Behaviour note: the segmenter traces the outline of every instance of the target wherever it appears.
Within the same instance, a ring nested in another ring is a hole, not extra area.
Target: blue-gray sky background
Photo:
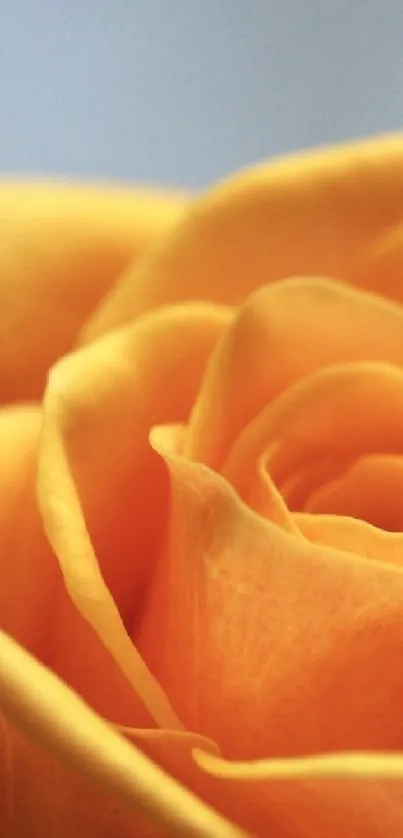
[[[149,181],[201,187],[234,169],[272,154],[333,141],[403,127],[403,3],[399,0],[0,0],[0,170],[7,173],[36,173]]]

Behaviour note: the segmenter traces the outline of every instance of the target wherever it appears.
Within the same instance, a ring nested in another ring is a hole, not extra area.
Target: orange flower
[[[145,835],[264,836],[275,838],[401,837],[403,829],[403,727],[401,723],[403,628],[403,284],[403,137],[375,139],[281,160],[244,173],[195,199],[146,197],[149,215],[142,216],[140,194],[67,192],[7,186],[0,195],[7,209],[6,264],[1,277],[1,396],[5,406],[0,414],[0,622],[7,635],[0,636],[0,704],[5,712],[0,734],[0,828],[13,838],[86,835],[90,838],[126,838]],[[50,218],[53,196],[61,217]]]

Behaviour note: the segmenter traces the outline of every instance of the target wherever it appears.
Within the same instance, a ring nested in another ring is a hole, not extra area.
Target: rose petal
[[[46,544],[39,517],[33,503],[38,441],[42,420],[40,407],[33,404],[0,409],[0,572],[1,576],[0,595],[0,625],[35,653],[45,656],[49,648],[48,630],[53,601],[59,589],[56,569]]]
[[[313,463],[309,463],[304,467],[300,468],[297,472],[292,474],[289,478],[282,482],[281,489],[281,495],[284,501],[292,511],[303,509],[308,497],[320,486],[340,473],[347,467],[348,463],[343,460],[336,452],[336,457],[324,456],[318,461]],[[266,473],[270,466],[270,452],[266,452],[263,456]]]
[[[369,290],[396,301],[403,302],[403,285],[402,281],[403,267],[403,226],[401,223],[388,231],[360,254],[348,271],[348,280],[358,287]]]
[[[176,835],[183,826],[186,835],[233,836],[243,834],[208,809],[152,770],[151,776],[158,777],[157,788],[138,753],[128,749],[109,728],[53,677],[1,636],[0,669],[0,703],[33,739],[28,739],[12,725],[0,718],[0,747],[5,758],[0,763],[0,827],[4,833],[23,838],[28,834],[40,838],[84,833],[91,838],[131,838],[134,828],[137,838],[156,838],[162,834],[131,807],[147,805],[153,818],[162,816],[168,829],[175,808],[173,827]],[[289,760],[265,760],[261,762],[236,763],[221,759],[211,743],[191,734],[167,734],[156,731],[131,731],[130,735],[163,763],[166,768],[173,766],[176,773],[189,770],[188,779],[210,799],[218,799],[222,811],[238,814],[240,823],[260,836],[304,838],[336,838],[345,832],[359,838],[400,838],[402,823],[401,797],[403,774],[403,756],[388,754],[340,754]],[[190,766],[191,748],[195,762]]]
[[[259,458],[256,468],[251,477],[248,494],[246,501],[247,505],[268,519],[282,527],[287,531],[300,535],[294,516],[292,515],[267,470],[265,453]],[[185,454],[189,425],[171,424],[169,428],[169,434],[170,446],[179,454]]]
[[[317,543],[360,555],[364,558],[374,559],[403,567],[403,533],[387,532],[361,520],[345,516],[301,513],[295,513],[293,517],[299,530],[309,539]]]
[[[186,451],[190,457],[218,469],[222,466],[229,448],[238,434],[268,403],[301,378],[329,364],[370,360],[387,361],[403,366],[403,308],[372,294],[362,292],[330,279],[312,278],[294,278],[263,287],[245,302],[233,324],[225,334],[212,357],[191,417]]]
[[[43,661],[52,666],[85,694],[93,699],[94,705],[106,714],[134,724],[152,724],[150,717],[107,651],[93,631],[83,620],[72,603],[64,587],[56,559],[46,539],[35,501],[35,486],[39,431],[42,423],[41,410],[34,406],[20,406],[0,410],[0,457],[2,465],[0,476],[0,569],[2,576],[0,591],[0,626],[10,633]]]
[[[171,529],[165,552],[157,570],[136,644],[167,691],[186,727],[217,741],[226,757],[242,759],[315,753],[326,750],[398,748],[403,746],[403,728],[401,717],[403,626],[402,603],[403,573],[399,568],[307,542],[262,519],[242,503],[223,477],[174,453],[167,429],[153,431],[153,442],[168,464],[172,485]]]
[[[296,274],[327,274],[343,278],[356,253],[392,225],[400,221],[403,213],[403,138],[398,135],[353,142],[319,151],[311,151],[274,160],[229,179],[194,202],[192,210],[152,255],[124,277],[86,328],[84,339],[91,339],[143,312],[169,302],[194,299],[207,299],[237,305],[256,287]]]
[[[306,512],[315,512],[339,515],[346,515],[364,520],[386,530],[396,531],[403,530],[403,510],[402,506],[403,488],[403,456],[379,455],[363,456],[351,464],[342,476],[333,481],[324,484],[309,497],[304,508]]]
[[[178,420],[187,418],[207,360],[231,313],[214,305],[193,304],[162,310],[60,362],[52,371],[44,405],[44,422],[39,464],[39,499],[48,538],[58,558],[67,588],[80,613],[96,632],[144,703],[154,720],[167,727],[181,726],[168,701],[136,652],[127,632],[133,630],[145,604],[145,586],[153,572],[167,512],[168,484],[163,465],[147,443],[149,424],[162,418]],[[91,669],[86,671],[80,663],[80,628],[73,644],[70,613],[59,629],[57,671],[99,709],[98,685]],[[141,724],[135,714],[131,723]]]
[[[117,826],[123,827],[122,835],[141,836],[162,834],[144,823],[144,814],[165,830],[165,834],[193,836],[200,838],[242,838],[243,832],[230,824],[173,780],[116,732],[75,694],[4,634],[0,632],[0,706],[8,717],[41,748],[46,748],[48,754],[33,750],[29,742],[22,740],[12,729],[4,728],[1,746],[4,754],[4,734],[9,735],[8,746],[7,781],[0,786],[3,798],[0,813],[0,823],[17,838],[34,833],[44,838],[49,835],[68,836],[73,825],[81,835],[85,826],[91,836],[116,835]],[[92,794],[91,783],[97,784],[108,796],[101,802],[100,812],[96,809],[97,796]],[[130,821],[124,814],[125,808],[135,812]],[[45,770],[37,784],[38,766]],[[68,769],[60,771],[55,759]],[[113,826],[110,821],[111,814],[116,816]],[[87,798],[82,794],[87,790]]]
[[[182,196],[149,190],[128,190],[103,186],[75,186],[64,184],[24,183],[1,181],[0,186],[0,335],[1,349],[0,372],[0,402],[39,397],[43,389],[48,367],[72,346],[78,330],[108,289],[114,284],[123,269],[156,241],[161,234],[174,225],[183,213],[187,202]]]
[[[270,404],[239,436],[231,450],[223,469],[225,475],[244,498],[247,494],[254,463],[265,450],[268,470],[279,488],[294,475],[310,466],[316,467],[322,459],[330,456],[337,466],[337,460],[344,462],[369,451],[397,453],[402,452],[403,444],[401,431],[403,420],[403,370],[390,364],[363,362],[326,367],[307,377]]]
[[[290,760],[266,760],[255,763],[234,763],[197,750],[194,755],[197,763],[213,776],[220,778],[225,789],[231,781],[234,797],[237,801],[239,809],[250,816],[242,821],[263,836],[269,834],[276,838],[334,838],[344,835],[359,838],[400,838],[403,826],[403,754],[334,754]]]
[[[282,527],[287,531],[299,535],[299,530],[294,517],[290,512],[284,499],[275,485],[267,468],[266,455],[265,453],[258,459],[256,471],[252,473],[248,489],[247,498],[244,498],[250,508],[254,510],[270,521]]]

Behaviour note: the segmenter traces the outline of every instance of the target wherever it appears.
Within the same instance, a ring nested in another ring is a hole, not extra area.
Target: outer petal
[[[184,197],[145,190],[127,190],[105,186],[92,187],[57,184],[18,183],[3,181],[0,186],[0,402],[41,396],[48,367],[72,346],[78,330],[106,292],[116,281],[123,269],[153,244],[160,235],[175,224],[184,211],[186,204]]]
[[[123,717],[116,702],[114,718],[131,725],[158,723],[170,727],[181,726],[168,702],[137,654],[129,638],[141,616],[147,583],[153,574],[166,521],[169,488],[164,467],[147,442],[150,424],[161,419],[185,420],[189,414],[208,357],[232,313],[214,305],[194,304],[161,310],[63,360],[52,371],[45,399],[43,431],[39,459],[39,499],[46,533],[58,559],[67,588],[81,615],[92,628],[83,643],[82,620],[68,611],[59,615],[52,665],[103,714],[113,713],[113,692],[108,687],[108,679],[98,671],[94,672],[89,637],[100,635],[100,648],[106,647],[151,714],[147,719],[140,718],[134,703],[131,715],[126,704]],[[101,693],[108,690],[107,704]]]
[[[153,838],[168,834],[212,838],[246,838],[246,833],[232,825],[163,774],[123,741],[61,684],[0,634],[0,705],[30,738],[1,718],[0,745],[6,758],[0,764],[0,826],[3,832],[17,838],[53,838],[85,833],[90,838]],[[358,838],[400,838],[402,827],[403,756],[388,754],[339,754],[320,757],[243,763],[229,762],[220,758],[211,743],[190,734],[176,735],[144,731],[130,734],[168,769],[172,769],[208,800],[262,838],[337,838],[341,833]],[[153,824],[142,816],[141,809],[149,814]],[[192,768],[190,749],[193,745],[194,764]]]
[[[241,821],[260,835],[278,838],[337,838],[341,835],[358,838],[400,838],[403,827],[403,754],[343,753],[287,760],[268,760],[254,763],[232,763],[205,753],[196,752],[195,757],[199,765],[221,781],[223,790],[230,784],[239,809],[245,813]]]
[[[1,575],[0,596],[0,627],[9,632],[26,647],[65,676],[71,683],[93,698],[95,706],[111,717],[133,724],[153,724],[140,698],[135,695],[129,684],[93,630],[80,616],[65,590],[56,558],[47,542],[35,500],[35,488],[38,447],[38,436],[42,423],[41,409],[35,406],[21,406],[0,410],[0,571]]]
[[[34,501],[34,491],[38,443],[42,420],[41,409],[36,405],[22,405],[0,409],[0,625],[35,653],[45,657],[49,650],[49,622],[53,609],[52,604],[59,591],[59,581],[55,563],[48,549]]]
[[[371,139],[275,160],[234,177],[206,193],[156,252],[124,277],[86,329],[84,339],[89,339],[134,316],[162,304],[179,300],[208,299],[238,305],[254,288],[296,274],[329,274],[339,278],[345,276],[354,256],[392,225],[400,221],[403,214],[403,138],[396,136]]]
[[[45,838],[71,836],[71,830],[97,838],[113,836],[149,837],[163,834],[199,838],[247,838],[243,832],[230,824],[174,781],[114,731],[70,690],[8,638],[0,632],[0,707],[40,748],[23,739],[11,728],[3,728],[6,739],[0,733],[0,746],[4,753],[0,770],[5,776],[0,786],[0,825],[2,833],[22,838],[27,835]],[[103,799],[92,792],[91,783],[96,783],[107,795]],[[154,827],[145,821],[144,815],[151,817]],[[134,811],[131,818],[125,809]],[[55,759],[63,763],[59,767]]]

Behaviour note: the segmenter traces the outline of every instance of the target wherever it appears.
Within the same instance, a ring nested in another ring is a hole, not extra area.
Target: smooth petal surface
[[[137,267],[129,271],[86,327],[82,340],[89,340],[151,308],[179,300],[202,299],[238,305],[252,291],[262,285],[293,275],[328,274],[337,278],[344,278],[354,257],[391,226],[401,221],[403,210],[403,138],[398,135],[379,137],[274,160],[229,179],[194,202],[191,211],[159,247]]]
[[[137,641],[138,647],[168,693],[186,727],[219,742],[223,754],[229,758],[247,759],[320,753],[329,750],[358,749],[397,749],[403,746],[403,731],[400,708],[403,678],[399,663],[403,647],[403,571],[398,567],[311,543],[263,520],[242,503],[226,481],[216,473],[177,454],[168,429],[153,431],[153,442],[168,464],[172,485],[171,527],[163,560],[157,568],[148,605]]]
[[[42,415],[40,405],[22,405],[0,409],[0,573],[1,577],[0,592],[0,626],[9,632],[34,653],[44,657],[49,650],[49,622],[53,609],[53,602],[58,590],[58,578],[55,564],[48,548],[34,500],[37,452],[42,421]]]
[[[403,567],[403,533],[386,532],[362,520],[345,516],[302,513],[296,513],[292,516],[300,532],[310,540],[317,543],[360,555],[366,559],[376,559]]]
[[[166,774],[93,712],[82,700],[1,631],[0,636],[0,707],[5,714],[5,723],[11,719],[32,741],[25,741],[5,726],[0,733],[3,749],[6,736],[5,781],[1,785],[0,823],[13,838],[25,838],[26,834],[49,838],[57,832],[58,837],[69,835],[73,824],[79,833],[99,838],[113,835],[116,828],[122,836],[183,835],[195,838],[246,838],[245,833],[230,824]],[[92,794],[91,783],[98,785],[107,796],[103,801]],[[38,787],[35,780],[40,764],[45,770],[41,777],[39,800],[35,799]],[[18,801],[24,779],[27,784],[23,807],[19,808]],[[145,823],[143,815],[150,817],[155,826]],[[134,811],[131,818],[125,816],[124,808]],[[35,751],[34,743],[48,752]],[[64,772],[66,787],[61,784]],[[62,763],[61,770],[54,758]]]
[[[189,456],[215,468],[221,467],[231,445],[239,433],[270,402],[300,379],[325,366],[353,361],[386,361],[403,366],[403,308],[377,296],[350,288],[343,283],[328,279],[307,277],[287,280],[263,287],[248,298],[212,356],[201,390],[192,413],[187,439],[186,451]]]
[[[197,751],[195,757],[199,765],[223,782],[223,787],[230,781],[239,806],[249,814],[249,827],[259,830],[257,834],[277,838],[336,838],[342,835],[358,838],[400,838],[403,825],[403,755],[356,753],[345,753],[286,760],[266,760],[261,762],[234,763]]]
[[[44,388],[47,369],[60,356],[72,347],[78,330],[105,294],[117,280],[122,270],[153,245],[160,236],[173,226],[184,213],[187,201],[183,196],[150,189],[127,189],[103,185],[95,186],[4,181],[0,183],[0,402],[40,397]]]
[[[0,639],[0,704],[7,717],[0,717],[0,740],[5,757],[0,764],[0,828],[15,838],[48,838],[70,836],[73,829],[92,838],[152,838],[168,834],[236,838],[245,834],[180,788],[132,749],[70,691],[1,634]],[[233,817],[237,812],[241,822],[257,836],[276,838],[323,838],[323,834],[336,838],[341,832],[367,838],[399,838],[402,822],[403,757],[399,754],[339,754],[305,758],[242,763],[224,761],[209,742],[191,734],[167,734],[156,731],[134,732],[130,734],[170,771],[187,770],[191,784]],[[140,810],[149,814],[155,825],[145,820]],[[16,804],[22,794],[24,798],[24,808]],[[9,722],[16,722],[21,731]]]
[[[39,494],[49,539],[58,558],[68,593],[79,612],[94,630],[150,713],[151,717],[160,725],[180,727],[180,723],[172,709],[168,700],[132,644],[123,624],[120,613],[102,576],[81,511],[79,497],[71,475],[59,426],[57,411],[48,395],[39,477]]]
[[[135,693],[93,630],[78,613],[65,588],[56,558],[46,538],[35,498],[39,436],[42,426],[42,413],[37,405],[1,409],[0,414],[0,457],[2,465],[0,475],[0,567],[2,582],[0,588],[0,626],[32,652],[62,675],[74,686],[92,699],[94,705],[111,718],[115,714],[122,722],[149,725],[153,722]]]
[[[267,469],[281,492],[283,483],[288,484],[291,479],[310,468],[317,469],[331,455],[326,466],[333,462],[337,474],[344,469],[346,462],[366,453],[403,453],[403,443],[401,431],[403,419],[403,372],[400,367],[389,364],[365,362],[329,366],[308,376],[270,404],[242,432],[231,449],[223,470],[224,474],[241,494],[246,497],[258,457],[265,451]]]
[[[169,542],[138,642],[139,646],[168,689],[183,717],[194,730],[218,737],[225,755],[248,760],[241,766],[195,752],[196,763],[221,780],[222,809],[254,834],[279,838],[336,838],[343,833],[359,838],[399,838],[403,822],[401,756],[385,761],[378,754],[356,761],[348,756],[318,762],[288,758],[331,750],[400,748],[403,742],[400,707],[402,685],[399,662],[403,644],[402,600],[403,572],[398,568],[333,549],[315,546],[263,521],[242,504],[223,479],[200,464],[192,463],[174,453],[177,436],[166,429],[153,432],[153,441],[168,462],[173,488],[172,525]],[[283,756],[286,760],[247,761],[264,755]]]
[[[337,453],[333,456],[324,454],[319,460],[309,461],[283,481],[281,487],[281,496],[289,509],[294,511],[304,509],[307,500],[317,488],[332,479],[344,469],[348,467],[348,457],[346,461]],[[270,467],[271,452],[269,448],[261,458],[264,462],[264,467],[267,474]]]
[[[299,534],[298,526],[295,521],[295,517],[291,514],[281,493],[279,492],[272,479],[267,468],[266,456],[265,453],[258,459],[255,472],[252,471],[249,482],[248,489],[247,498],[244,498],[250,508],[261,514],[265,518],[282,527],[286,530],[295,534]]]
[[[101,638],[95,661],[106,648],[118,666],[142,700],[150,715],[145,718],[135,701],[120,708],[121,722],[133,726],[157,724],[180,728],[180,723],[167,699],[139,657],[130,639],[146,605],[146,588],[155,567],[165,527],[168,510],[169,487],[164,465],[148,444],[149,427],[154,421],[185,420],[188,416],[208,358],[231,315],[227,309],[212,305],[194,304],[161,310],[65,359],[52,372],[44,403],[44,419],[39,458],[39,501],[46,533],[59,562],[68,591],[83,618],[92,627],[86,640]],[[105,674],[95,679],[91,656],[82,635],[83,620],[63,612],[58,621],[58,636],[52,666],[103,714],[108,715],[113,707],[113,694]],[[108,695],[103,702],[101,696],[105,689]]]
[[[74,345],[87,344],[52,367],[43,405],[24,405],[0,411],[0,624],[80,694],[84,702],[0,631],[0,829],[14,838],[86,835],[90,838],[149,838],[169,834],[237,838],[243,829],[259,838],[401,838],[403,831],[403,724],[401,719],[403,628],[403,547],[401,499],[403,484],[403,329],[402,298],[403,137],[381,137],[284,159],[247,171],[190,203],[181,197],[98,188],[0,185],[4,248],[0,243],[0,342],[4,344],[5,376],[0,358],[0,400],[41,395],[48,366]],[[233,826],[175,784],[174,778],[239,827]]]
[[[325,513],[362,519],[384,530],[403,531],[403,510],[402,506],[403,488],[403,456],[375,454],[358,458],[337,480],[326,483],[310,496],[305,505],[305,511],[313,513]]]

